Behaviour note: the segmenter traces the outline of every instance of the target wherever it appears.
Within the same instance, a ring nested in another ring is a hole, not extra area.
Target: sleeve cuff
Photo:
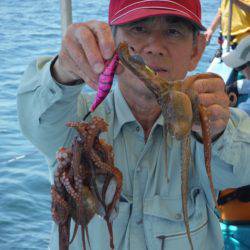
[[[42,74],[41,76],[42,82],[46,88],[54,98],[53,97],[54,101],[55,101],[59,100],[63,95],[63,99],[65,100],[72,97],[73,96],[78,94],[81,90],[83,86],[83,81],[78,81],[78,84],[66,85],[62,84],[58,82],[54,79],[52,74],[52,70],[51,70],[58,56],[56,56],[53,60],[48,63],[47,64],[41,73]]]
[[[242,169],[242,166],[247,166],[249,163],[249,148],[250,142],[249,129],[250,125],[249,118],[245,113],[235,108],[230,108],[231,116],[226,128],[223,133],[217,140],[212,143],[212,155],[216,157],[227,164],[233,167],[233,172],[236,173]],[[196,136],[192,132],[192,134],[196,140],[196,144],[198,148],[202,148],[203,151],[203,145],[201,140],[197,140]]]
[[[226,128],[224,132],[221,136],[217,141],[213,143],[213,149],[212,147],[213,154],[217,155],[220,159],[233,166],[238,166],[248,164],[245,155],[244,150],[247,154],[248,146],[246,146],[250,144],[249,131],[249,119],[245,113],[235,108],[231,108],[231,117]],[[241,143],[246,143],[244,149]],[[241,154],[238,153],[241,152]]]
[[[52,76],[50,72],[51,62],[54,60],[50,60],[43,65],[42,69],[39,70],[38,75],[39,82],[40,88],[39,93],[38,95],[40,99],[39,104],[40,102],[40,109],[37,113],[39,118],[54,104],[59,101],[64,102],[69,102],[80,93],[82,88],[82,84],[80,85],[63,85],[55,81]]]
[[[67,83],[68,84],[63,84],[57,81],[54,76],[53,71],[53,67],[58,58],[58,56],[57,54],[51,62],[50,67],[50,73],[52,78],[57,84],[70,86],[75,85],[79,85],[84,83],[84,80],[82,79],[75,80]]]

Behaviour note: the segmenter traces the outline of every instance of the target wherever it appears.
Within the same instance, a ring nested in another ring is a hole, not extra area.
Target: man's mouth
[[[158,73],[165,73],[169,71],[164,67],[157,66],[156,64],[147,64],[141,56],[137,54],[131,56],[132,60],[134,60],[136,63],[143,64],[141,65],[145,64],[155,72]]]
[[[169,71],[165,68],[159,67],[155,66],[157,67],[152,66],[148,66],[155,71],[157,73],[165,73]]]
[[[155,63],[151,63],[147,64],[147,62],[142,58],[143,57],[137,54],[135,54],[131,56],[131,60],[138,64],[145,65],[147,66],[155,72],[157,74],[170,72],[165,68],[167,67],[163,67],[159,66]]]

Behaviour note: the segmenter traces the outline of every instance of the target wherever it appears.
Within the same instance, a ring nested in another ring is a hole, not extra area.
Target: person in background
[[[246,240],[243,235],[246,234],[248,229],[250,232],[250,185],[246,185],[235,189],[235,188],[226,189],[220,192],[218,200],[219,207],[220,213],[220,220],[227,225],[236,225],[238,234],[236,235],[233,234],[229,227],[223,231],[225,246],[229,249],[234,248],[233,242],[238,239],[238,248],[241,249],[241,243],[243,243],[242,246],[246,247]],[[222,58],[226,65],[232,68],[238,72],[243,72],[244,79],[237,80],[231,84],[226,85],[226,91],[229,96],[236,97],[234,103],[236,107],[244,111],[250,116],[250,34],[240,41],[235,50],[233,50],[224,54]],[[232,233],[234,238],[231,241]],[[242,235],[240,234],[245,233]]]
[[[226,65],[230,67],[235,69],[236,71],[240,72],[244,75],[244,79],[242,79],[238,80],[231,84],[225,87],[228,94],[233,93],[239,98],[240,95],[247,95],[247,98],[243,101],[238,102],[238,107],[246,112],[250,115],[250,35],[248,35],[248,36],[241,40],[240,42],[235,49],[229,52],[225,53],[222,57],[222,58]]]
[[[232,0],[232,12],[231,35],[231,42],[230,40],[231,45],[234,45],[238,43],[242,38],[248,34],[250,34],[250,1],[248,0]],[[222,34],[225,38],[227,38],[228,32],[229,12],[230,0],[222,0],[221,3],[220,8],[219,8],[217,13],[211,24],[207,29],[205,33],[207,43],[209,43],[213,34],[219,25],[221,26],[221,30]]]
[[[81,121],[94,101],[95,93],[82,92],[83,86],[87,84],[94,89],[98,89],[98,78],[104,67],[105,61],[112,58],[119,43],[126,41],[131,55],[140,55],[146,63],[163,78],[170,81],[184,79],[188,73],[195,69],[207,44],[202,33],[205,29],[201,22],[201,8],[199,0],[146,1],[130,0],[110,0],[108,23],[95,20],[73,24],[68,29],[63,39],[59,55],[53,58],[40,58],[32,62],[24,74],[17,94],[18,115],[22,133],[46,156],[53,183],[53,173],[57,165],[56,152],[62,146],[69,147],[78,132],[65,126],[66,121]],[[109,123],[109,130],[102,136],[108,144],[113,145],[115,164],[123,174],[122,198],[119,203],[119,212],[113,223],[115,249],[124,250],[186,249],[190,247],[185,228],[182,212],[181,183],[181,149],[180,142],[169,136],[167,141],[164,140],[164,122],[160,107],[153,93],[133,74],[120,64],[117,73],[117,84],[102,104],[88,117],[88,121],[94,116],[100,116]],[[225,84],[221,78],[208,78],[194,81],[193,87],[197,92],[201,103],[209,110],[211,122],[211,136],[213,141],[212,156],[212,174],[216,191],[229,187],[235,187],[250,184],[250,168],[246,163],[250,162],[250,139],[250,119],[246,114],[237,110],[229,111],[229,101],[224,89]],[[206,250],[223,249],[223,241],[219,222],[214,212],[214,204],[204,164],[204,156],[203,145],[196,135],[202,136],[200,125],[194,125],[191,130],[197,134],[191,134],[191,158],[193,162],[190,166],[188,197],[188,212],[193,248]],[[96,215],[87,226],[92,250],[109,250],[109,236],[105,221]],[[58,228],[54,223],[50,245],[50,249],[58,250]],[[79,229],[77,234],[69,249],[82,249],[81,234]],[[166,163],[169,167],[166,173]],[[236,141],[238,146],[234,147]]]

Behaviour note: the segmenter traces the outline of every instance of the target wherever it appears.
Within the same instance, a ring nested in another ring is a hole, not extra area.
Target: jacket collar
[[[124,125],[131,122],[135,122],[138,123],[135,118],[130,109],[127,103],[122,94],[118,84],[116,84],[116,85],[114,88],[114,95],[115,111],[114,130],[114,139],[117,137],[121,130]],[[154,125],[153,129],[158,125],[162,126],[162,128],[164,124],[164,120],[162,115],[160,115]]]

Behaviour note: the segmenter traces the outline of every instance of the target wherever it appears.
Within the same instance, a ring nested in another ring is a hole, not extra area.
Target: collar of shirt
[[[114,138],[116,138],[119,133],[120,132],[122,127],[127,123],[134,122],[138,123],[135,118],[130,109],[127,103],[122,94],[118,84],[116,84],[116,86],[114,88],[114,94],[115,112],[114,131]],[[156,121],[152,129],[152,131],[153,131],[155,127],[159,125],[163,127],[164,123],[164,119],[162,115],[160,115]]]

